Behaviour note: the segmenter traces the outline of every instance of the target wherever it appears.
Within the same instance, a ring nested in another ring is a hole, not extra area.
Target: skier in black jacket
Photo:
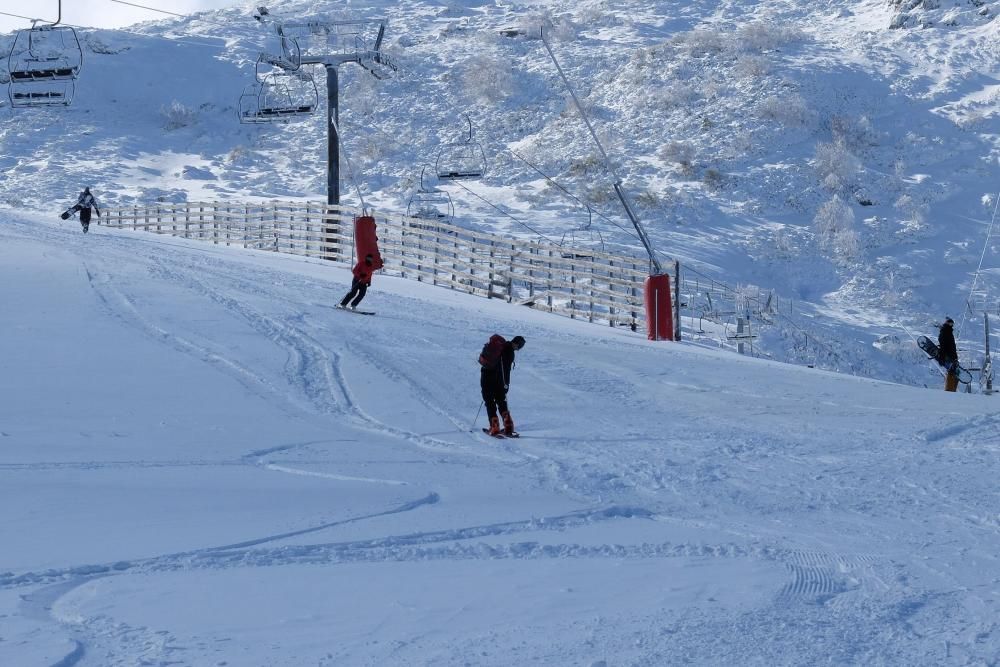
[[[938,338],[938,362],[947,369],[945,385],[945,391],[955,392],[959,383],[958,368],[958,355],[953,330],[954,323],[951,318],[947,318],[940,327]]]
[[[507,405],[506,395],[509,388],[511,370],[515,363],[515,352],[523,348],[525,341],[524,337],[517,335],[504,344],[499,361],[491,368],[482,368],[480,381],[482,394],[490,424],[488,431],[490,435],[496,436],[501,433],[500,420],[497,415],[498,409],[503,421],[504,426],[502,433],[507,436],[515,435],[514,424]]]

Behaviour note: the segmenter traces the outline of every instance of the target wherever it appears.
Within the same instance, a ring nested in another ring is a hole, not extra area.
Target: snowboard
[[[932,359],[936,361],[943,366],[938,358],[939,347],[926,336],[920,336],[917,340],[918,346]],[[959,365],[957,365],[957,374],[961,383],[965,384],[969,384],[972,379],[971,373],[967,370]]]
[[[917,340],[918,346],[931,358],[937,360],[939,349],[937,345],[926,336],[920,336]]]
[[[337,305],[336,308],[344,311],[362,315],[374,315],[377,314],[373,311],[366,311],[356,310],[343,306]]]
[[[483,432],[492,437],[499,439],[510,438],[516,438],[520,437],[520,433],[516,432],[509,435],[502,433],[494,434],[490,434],[488,428],[482,428]]]
[[[79,210],[78,206],[74,205],[63,212],[60,216],[61,220],[66,220],[73,216]]]

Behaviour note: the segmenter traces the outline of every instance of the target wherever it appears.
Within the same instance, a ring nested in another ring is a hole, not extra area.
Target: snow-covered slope
[[[0,665],[106,667],[142,664],[310,666],[355,665],[637,665],[990,664],[998,654],[997,418],[991,397],[936,392],[748,358],[685,344],[653,343],[616,331],[394,278],[378,277],[365,303],[379,315],[365,318],[331,308],[347,287],[349,272],[318,261],[95,227],[88,236],[39,216],[2,214],[0,218],[0,278],[3,282],[0,372]],[[511,408],[522,438],[498,441],[482,434],[476,353],[493,331],[526,336],[512,379]]]
[[[600,157],[537,35],[541,25],[573,83],[661,255],[681,259],[690,277],[715,279],[745,290],[773,290],[784,308],[754,350],[781,359],[916,384],[938,384],[936,372],[922,363],[909,334],[926,333],[947,313],[959,320],[963,357],[971,367],[980,362],[983,312],[996,309],[998,256],[986,238],[997,200],[997,6],[993,1],[909,2],[875,0],[819,2],[561,2],[328,2],[291,0],[269,6],[274,17],[288,21],[385,16],[389,22],[385,46],[402,68],[396,77],[378,83],[355,65],[341,67],[341,122],[350,170],[344,169],[345,201],[357,203],[352,174],[368,203],[385,210],[404,210],[425,166],[433,165],[443,145],[464,139],[468,115],[489,162],[487,177],[466,187],[431,182],[452,193],[458,223],[556,239],[589,223],[587,211],[539,174],[539,170],[594,207],[593,227],[610,246],[639,248]],[[237,124],[235,107],[260,51],[278,51],[275,31],[252,20],[249,6],[136,26],[132,32],[84,31],[86,58],[75,104],[67,109],[7,113],[0,130],[0,199],[11,207],[56,210],[83,185],[91,184],[106,203],[325,196],[325,138],[322,114],[306,122],[264,127]]]

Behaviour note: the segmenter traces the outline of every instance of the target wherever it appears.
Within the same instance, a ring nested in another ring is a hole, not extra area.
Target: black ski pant
[[[81,224],[85,225],[89,225],[91,219],[92,211],[91,207],[81,207],[79,213],[80,211],[80,220]]]
[[[494,381],[488,381],[484,378],[481,382],[482,397],[486,408],[487,414],[490,420],[497,419],[498,409],[501,415],[508,412],[508,406],[506,398],[507,393],[502,384],[498,384]]]
[[[352,283],[351,290],[341,301],[341,306],[347,306],[348,302],[353,298],[354,299],[351,305],[356,307],[366,295],[368,284],[358,279],[354,279]]]

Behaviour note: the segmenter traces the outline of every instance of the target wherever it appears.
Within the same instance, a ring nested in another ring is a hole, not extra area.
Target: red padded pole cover
[[[647,276],[644,284],[647,327],[647,337],[651,340],[673,340],[674,333],[672,300],[669,274]]]
[[[373,255],[373,265],[375,270],[383,268],[383,262],[380,255],[377,243],[376,226],[374,216],[360,216],[355,218],[355,241],[358,259],[359,261],[363,261],[367,254]]]

